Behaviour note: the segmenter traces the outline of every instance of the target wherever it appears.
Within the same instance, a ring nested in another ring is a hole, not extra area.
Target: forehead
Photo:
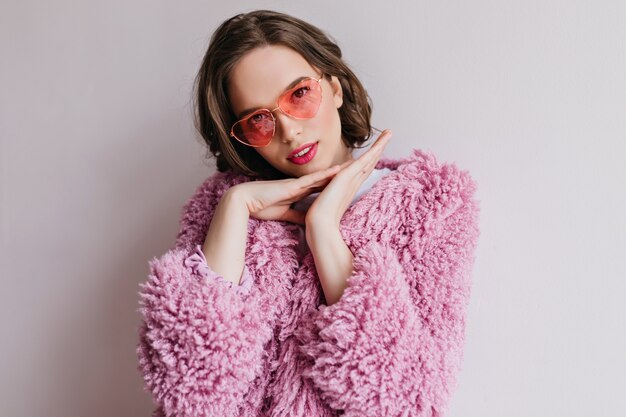
[[[316,72],[299,53],[285,46],[272,45],[254,49],[243,56],[231,71],[228,83],[228,97],[233,111],[236,115],[244,109],[267,107],[273,107],[278,96],[296,79],[303,76],[318,76]]]

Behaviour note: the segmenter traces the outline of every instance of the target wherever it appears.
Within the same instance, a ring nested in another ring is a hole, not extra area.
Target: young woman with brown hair
[[[150,261],[151,274],[140,292],[142,320],[138,350],[139,368],[157,404],[156,416],[438,416],[444,414],[461,365],[467,304],[470,296],[470,273],[477,243],[479,208],[473,197],[477,186],[469,174],[452,164],[440,164],[433,155],[415,148],[407,158],[382,158],[392,133],[386,129],[369,149],[355,159],[353,152],[372,137],[371,102],[362,84],[344,62],[340,48],[320,29],[297,18],[268,10],[258,10],[229,18],[214,32],[196,80],[196,126],[217,162],[218,171],[206,180],[184,206],[175,245],[165,254]]]

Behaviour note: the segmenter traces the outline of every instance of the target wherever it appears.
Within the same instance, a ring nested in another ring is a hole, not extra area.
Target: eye
[[[296,98],[301,98],[305,96],[310,90],[310,87],[308,86],[304,86],[297,89],[293,92],[292,96]]]
[[[262,123],[266,121],[271,118],[267,110],[263,110],[258,112],[251,115],[248,119],[248,123]]]

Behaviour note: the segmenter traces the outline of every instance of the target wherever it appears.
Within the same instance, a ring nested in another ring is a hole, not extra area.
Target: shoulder
[[[401,207],[408,212],[408,217],[417,220],[423,219],[426,215],[436,218],[446,217],[460,208],[466,206],[471,206],[476,209],[478,205],[476,199],[477,183],[468,170],[462,168],[455,162],[440,161],[432,152],[419,149],[413,149],[408,157],[397,159],[381,159],[380,167],[388,167],[395,168],[395,172],[390,177],[386,189],[395,189],[400,195],[397,199],[401,201]]]

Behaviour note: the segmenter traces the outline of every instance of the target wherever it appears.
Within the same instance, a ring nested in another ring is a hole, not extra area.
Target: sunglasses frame
[[[231,127],[230,132],[230,136],[235,139],[239,142],[247,146],[252,147],[264,147],[269,145],[273,139],[275,135],[276,119],[273,113],[274,111],[279,110],[288,116],[292,118],[301,120],[308,119],[315,117],[315,115],[310,117],[304,118],[293,116],[285,112],[279,105],[272,110],[266,108],[258,109],[250,114],[239,120],[234,123]],[[257,146],[244,142],[235,136],[234,131],[234,126],[238,123],[243,122],[263,110],[268,111],[272,118],[273,124],[273,128],[272,135],[268,143],[264,145]],[[302,79],[298,84],[304,81],[309,80],[313,80],[317,81],[320,88],[320,104],[323,97],[323,89],[321,85],[321,80],[325,77],[323,72],[319,79],[312,76]],[[276,101],[276,105],[285,94],[293,90],[297,85],[292,88],[284,92],[280,95]],[[318,109],[319,112],[319,106]]]

